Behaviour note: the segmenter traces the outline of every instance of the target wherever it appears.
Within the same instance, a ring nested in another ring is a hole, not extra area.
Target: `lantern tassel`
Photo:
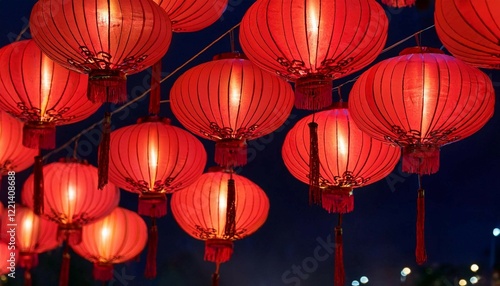
[[[233,253],[233,242],[229,240],[217,239],[209,239],[205,241],[205,251],[204,260],[216,263],[223,263],[229,261]]]
[[[153,65],[152,70],[151,87],[150,96],[149,109],[149,113],[154,115],[158,115],[160,110],[161,92],[161,75],[162,63],[160,59],[158,62]]]
[[[32,286],[32,276],[30,270],[31,269],[25,269],[24,274],[24,286]]]
[[[122,103],[127,101],[127,84],[126,76],[123,72],[114,70],[106,69],[101,70],[92,70],[89,74],[88,91],[87,93],[88,99],[94,103],[101,103],[105,102],[116,103]]]
[[[103,134],[102,139],[99,146],[98,161],[98,187],[101,191],[105,187],[108,181],[109,154],[110,144],[111,120],[111,114],[106,111],[103,123]]]
[[[234,238],[236,231],[236,196],[235,183],[231,173],[231,177],[228,181],[227,192],[227,200],[226,217],[226,221],[224,233],[226,238]]]
[[[343,214],[351,212],[354,210],[354,198],[351,187],[334,186],[330,186],[322,190],[322,207],[330,213],[338,213]]]
[[[42,215],[44,212],[44,191],[43,168],[43,156],[39,155],[35,157],[34,166],[34,190],[33,194],[34,206],[34,211],[36,215]]]
[[[56,129],[54,124],[45,122],[40,122],[37,121],[33,122],[26,122],[23,128],[23,146],[34,149],[54,149],[56,145]]]
[[[416,235],[416,253],[415,251],[416,258],[417,265],[421,265],[427,261],[427,256],[425,246],[424,226],[425,222],[425,193],[423,189],[418,189],[417,208],[417,212]]]
[[[331,79],[321,75],[312,75],[297,80],[295,86],[295,106],[297,109],[316,110],[320,110],[332,104],[332,88],[333,88]]]
[[[95,280],[102,281],[109,281],[113,279],[113,266],[112,264],[108,264],[94,263],[93,272],[93,277]]]
[[[310,131],[310,151],[309,166],[310,170],[309,175],[309,200],[310,204],[321,204],[321,190],[319,185],[320,177],[319,147],[318,142],[318,132],[317,134],[318,124],[313,121],[308,124]]]
[[[381,2],[390,7],[396,8],[400,8],[412,6],[415,4],[416,0],[381,0],[383,1]]]
[[[146,265],[145,273],[145,277],[148,279],[152,279],[156,278],[157,272],[156,257],[158,245],[158,231],[155,218],[152,218],[152,225],[149,232],[148,241],[148,249]]]
[[[440,154],[439,147],[433,146],[410,146],[403,147],[402,171],[406,173],[423,175],[426,174],[432,174],[436,173],[439,169],[439,160]]]
[[[214,273],[212,275],[212,286],[219,286],[219,277],[220,277],[219,273],[220,263],[216,263],[216,269]]]
[[[343,257],[343,248],[342,229],[341,224],[342,218],[342,214],[339,214],[339,223],[335,230],[335,258],[334,281],[334,286],[345,286],[345,273]]]
[[[223,139],[216,142],[215,155],[215,162],[220,166],[224,168],[230,168],[239,166],[243,166],[247,164],[247,145],[245,139]]]
[[[138,205],[138,214],[151,217],[152,218],[159,218],[165,216],[167,213],[167,199],[165,193],[160,193],[148,192],[140,195]]]
[[[69,244],[66,240],[63,254],[63,258],[61,267],[59,283],[59,286],[68,286],[69,280],[70,263]]]

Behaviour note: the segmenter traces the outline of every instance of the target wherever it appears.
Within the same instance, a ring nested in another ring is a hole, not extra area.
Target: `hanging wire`
[[[188,60],[183,64],[177,68],[171,73],[164,77],[159,83],[162,83],[174,75],[214,45],[236,28],[240,26],[240,23],[238,23],[220,36]],[[84,134],[92,130],[104,121],[102,119],[97,122],[86,128],[72,138],[60,147],[46,154],[42,159],[46,159],[55,154],[63,150],[79,137]],[[132,100],[127,102],[122,106],[111,112],[111,115],[115,114],[123,110],[129,106],[147,96],[151,89],[147,89],[144,93]]]
[[[241,25],[238,23],[220,36],[188,60],[183,64],[177,68],[171,73],[162,79],[159,83],[162,83],[171,77],[190,63],[226,36],[231,33]],[[57,153],[63,150],[73,142],[79,137],[84,134],[92,130],[104,121],[102,119],[83,130],[68,141],[60,147],[50,152],[43,157],[44,160]],[[381,54],[382,54],[398,46],[407,41],[413,37],[418,34],[426,31],[434,27],[434,24],[409,36],[382,50]],[[144,93],[115,110],[110,114],[112,115],[119,112],[123,110],[129,106],[145,97],[151,91],[148,88]],[[356,81],[360,77],[358,76],[335,87],[334,89],[339,89],[343,86]],[[166,100],[161,102],[162,103],[171,102]]]
[[[73,159],[78,159],[77,156],[78,142],[80,138],[80,136],[78,136],[75,140],[74,148],[73,153]]]
[[[343,98],[341,93],[341,89],[339,88],[336,90],[338,91],[339,103],[343,103]]]
[[[18,35],[15,40],[15,42],[20,41],[22,36],[29,28],[29,23],[27,26],[26,24],[26,28],[25,26]]]

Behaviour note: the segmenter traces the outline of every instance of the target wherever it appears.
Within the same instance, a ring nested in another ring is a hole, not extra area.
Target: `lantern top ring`
[[[441,49],[429,47],[419,46],[415,47],[412,47],[403,49],[399,54],[400,56],[404,55],[413,54],[417,54],[422,53],[420,54],[426,53],[445,54]]]
[[[169,118],[161,117],[155,115],[151,115],[151,116],[142,117],[137,120],[137,124],[145,123],[158,122],[163,123],[167,125],[169,125],[171,124],[171,120]]]

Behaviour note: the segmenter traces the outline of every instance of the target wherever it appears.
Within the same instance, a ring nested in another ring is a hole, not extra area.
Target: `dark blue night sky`
[[[386,179],[355,192],[355,212],[344,216],[344,254],[347,285],[364,275],[370,279],[368,285],[385,286],[400,285],[400,271],[406,265],[413,270],[405,285],[453,285],[442,281],[437,284],[421,281],[445,273],[449,281],[462,278],[468,279],[472,274],[468,267],[476,262],[485,275],[488,270],[493,242],[492,228],[500,227],[500,149],[500,117],[497,113],[482,130],[471,137],[441,148],[441,169],[436,175],[423,177],[423,185],[426,190],[426,238],[428,261],[423,267],[417,267],[414,257],[417,177],[401,173],[400,166]],[[286,134],[293,124],[308,113],[294,109],[288,121],[279,131],[249,143],[250,163],[242,169],[241,173],[262,187],[268,195],[271,203],[269,217],[265,225],[253,235],[235,243],[235,252],[230,262],[222,265],[220,286],[277,286],[281,285],[302,286],[333,285],[333,229],[337,220],[336,215],[326,213],[321,207],[309,207],[307,188],[287,172],[281,157],[281,145]],[[144,279],[145,250],[139,261],[115,266],[117,278],[108,285],[153,285],[192,286],[209,285],[214,265],[203,260],[204,243],[193,239],[179,228],[170,213],[158,221],[160,232],[158,260],[158,279],[150,281]],[[163,61],[163,73],[168,74],[242,19],[244,13],[254,1],[231,0],[223,18],[210,27],[200,32],[174,35],[170,49]],[[399,10],[386,8],[390,23],[387,47],[433,24],[433,9],[421,10],[414,8]],[[25,26],[34,0],[22,1],[0,0],[0,47],[9,44]],[[40,256],[40,266],[33,271],[34,285],[57,285],[62,252],[60,248]],[[102,285],[92,281],[90,263],[72,254],[70,285]],[[135,123],[139,117],[147,115],[147,98],[112,117],[115,128]],[[61,145],[81,130],[102,119],[104,108],[83,122],[58,129],[57,145]],[[96,165],[98,131],[82,137],[78,154]],[[128,77],[129,97],[133,98],[149,88],[149,71]],[[210,60],[213,55],[231,50],[228,36],[205,52],[185,69]],[[421,41],[423,46],[442,47],[433,28],[422,34]],[[121,206],[137,211],[137,195],[122,191]],[[417,44],[413,38],[379,57],[376,61],[397,55],[401,49]],[[492,78],[497,94],[500,94],[500,71],[484,70]],[[162,99],[168,99],[169,90],[179,73],[162,84]],[[208,168],[213,165],[214,143],[203,139],[209,158]],[[50,158],[50,162],[72,154],[72,147]],[[173,118],[169,105],[164,104],[160,115]],[[17,175],[19,184],[31,173],[31,169]],[[6,285],[22,285],[22,275],[11,281]],[[341,90],[343,95],[347,95],[352,85],[345,85]],[[353,77],[333,82],[338,85]],[[2,202],[6,200],[6,193],[2,192]],[[22,38],[30,37],[28,31]],[[174,125],[181,126],[174,118]]]

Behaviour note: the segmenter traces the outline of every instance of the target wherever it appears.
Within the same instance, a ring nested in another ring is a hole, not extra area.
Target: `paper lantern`
[[[78,244],[81,239],[81,230],[82,226],[90,223],[108,214],[118,205],[120,196],[119,191],[113,184],[109,184],[102,190],[97,190],[97,168],[85,162],[81,162],[71,159],[61,161],[48,164],[44,167],[43,173],[45,190],[44,199],[44,210],[42,216],[58,224],[58,235],[60,239],[69,239],[69,244]],[[22,200],[24,204],[32,208],[33,206],[33,188],[34,176],[30,175],[24,184],[22,192]]]
[[[149,117],[139,120],[138,124],[120,128],[111,133],[110,142],[110,155],[109,178],[112,183],[125,190],[139,194],[139,214],[154,217],[161,217],[165,215],[167,210],[166,199],[166,194],[174,192],[190,185],[203,173],[207,158],[204,148],[201,142],[188,132],[171,125],[169,120],[156,117]]]
[[[226,167],[242,166],[247,163],[246,141],[258,138],[272,132],[281,126],[287,119],[293,107],[293,92],[290,85],[283,80],[271,74],[261,70],[240,54],[229,53],[215,57],[214,61],[202,64],[190,69],[178,78],[171,89],[170,97],[172,111],[181,124],[195,134],[216,141],[216,148],[215,161],[220,165]]]
[[[140,216],[133,212],[123,208],[117,207],[107,216],[91,224],[84,226],[82,241],[79,245],[72,245],[72,249],[78,254],[94,264],[93,275],[94,279],[104,281],[113,280],[113,265],[128,261],[140,254],[146,244],[147,236],[146,224]]]
[[[250,60],[263,69],[277,74],[295,83],[296,107],[302,109],[320,109],[330,105],[332,101],[332,80],[341,78],[360,70],[375,60],[384,47],[387,38],[388,20],[383,8],[374,0],[264,0],[255,2],[246,13],[241,23],[240,40],[243,50]]]
[[[401,8],[415,5],[416,0],[382,0],[382,4],[383,3],[388,6],[395,8]]]
[[[500,33],[500,2],[493,0],[436,0],[434,16],[436,29],[439,38],[446,48],[449,51],[456,57],[474,66],[492,69],[500,69],[500,45],[499,41]]]
[[[229,0],[207,0],[203,1],[195,0],[191,0],[187,1],[183,0],[152,0],[155,2],[166,11],[172,22],[172,28],[174,32],[193,32],[201,30],[211,25],[221,17],[227,6]]]
[[[126,101],[126,76],[142,71],[160,60],[168,49],[171,41],[172,33],[171,23],[166,12],[151,0],[77,0],[73,1],[61,0],[41,0],[34,5],[30,18],[30,30],[35,41],[46,54],[55,61],[69,69],[75,70],[89,75],[89,87],[88,91],[89,99],[95,102],[107,101],[116,103]]]
[[[57,231],[58,225],[55,223],[44,219],[38,216],[30,209],[21,205],[16,205],[15,210],[15,216],[13,216],[16,225],[15,234],[15,244],[16,250],[20,253],[17,257],[18,265],[25,269],[24,272],[25,285],[31,285],[32,281],[31,274],[31,269],[37,266],[38,262],[38,254],[54,249],[60,244],[57,238]],[[13,222],[5,219],[2,225],[2,235],[7,233],[10,228],[9,223]],[[6,209],[3,213],[4,218],[10,218]]]
[[[55,148],[55,127],[80,121],[93,114],[100,106],[89,101],[85,96],[87,89],[88,77],[68,70],[54,62],[42,53],[33,40],[25,40],[10,44],[0,49],[0,95],[0,108],[17,118],[25,122],[23,137],[23,143],[26,147],[50,149]]]
[[[213,277],[214,281],[218,280],[218,272],[219,264],[229,260],[233,252],[233,241],[242,239],[258,230],[266,221],[269,209],[269,201],[263,190],[257,185],[245,177],[212,168],[210,172],[204,174],[193,184],[180,192],[174,193],[171,200],[171,207],[175,220],[185,232],[196,239],[205,240],[205,260],[217,263],[217,270]]]
[[[345,286],[345,276],[343,259],[342,214],[351,212],[354,208],[354,202],[353,189],[365,186],[376,182],[390,174],[400,159],[400,149],[373,139],[366,133],[362,132],[351,118],[345,103],[305,117],[297,122],[287,135],[283,144],[282,153],[285,165],[292,175],[301,181],[310,184],[310,202],[319,204],[329,212],[339,213],[339,222],[335,229],[335,286]],[[318,178],[316,183],[314,177]]]
[[[7,175],[9,171],[19,172],[25,170],[33,164],[33,158],[39,154],[37,150],[24,147],[22,144],[23,123],[18,120],[10,116],[4,112],[0,111],[0,150],[3,150],[0,154],[0,172],[2,176]]]
[[[400,56],[388,59],[376,64],[361,75],[354,85],[349,97],[349,107],[353,118],[359,128],[377,140],[390,142],[403,148],[403,172],[423,175],[438,172],[440,147],[467,137],[480,130],[493,115],[495,102],[494,88],[488,76],[479,70],[453,57],[443,54],[440,50],[416,47],[403,50]],[[424,241],[424,189],[419,185],[417,205],[417,235],[416,258],[418,264],[423,264],[427,259]]]

